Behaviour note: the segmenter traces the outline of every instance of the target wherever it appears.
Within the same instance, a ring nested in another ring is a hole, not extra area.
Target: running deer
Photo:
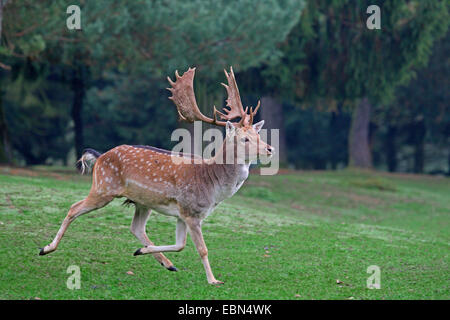
[[[214,156],[208,159],[200,159],[196,156],[169,151],[147,146],[120,145],[102,154],[92,149],[86,149],[79,161],[81,165],[82,173],[92,169],[92,186],[88,197],[72,205],[55,238],[50,244],[41,249],[40,256],[55,251],[68,226],[79,216],[105,206],[115,198],[126,197],[126,203],[135,205],[135,212],[131,225],[131,231],[144,246],[136,251],[134,255],[152,254],[164,267],[171,271],[178,271],[162,253],[180,251],[185,247],[187,234],[189,232],[199,254],[206,272],[207,280],[211,285],[224,283],[214,277],[208,259],[208,252],[201,230],[202,221],[208,216],[221,201],[232,196],[242,185],[248,176],[250,163],[260,157],[271,157],[274,149],[260,139],[259,132],[263,125],[264,121],[253,124],[254,117],[260,105],[259,101],[256,108],[243,108],[232,67],[229,73],[224,71],[229,85],[222,83],[228,94],[226,106],[221,113],[214,107],[212,119],[200,112],[196,102],[193,86],[195,68],[190,68],[181,77],[177,71],[175,83],[168,77],[172,96],[168,98],[174,102],[181,120],[189,122],[200,121],[226,128],[226,135],[222,147],[217,150]],[[151,242],[146,233],[146,223],[152,209],[160,213],[177,218],[175,245],[157,246]],[[239,118],[239,122],[230,122]]]

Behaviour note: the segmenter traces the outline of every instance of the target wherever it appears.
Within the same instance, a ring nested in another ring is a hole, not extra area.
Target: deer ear
[[[264,124],[264,120],[261,121],[253,125],[254,130],[258,133],[259,133],[259,132],[262,128]]]
[[[232,122],[228,121],[226,123],[226,136],[234,136],[235,132],[235,127]]]

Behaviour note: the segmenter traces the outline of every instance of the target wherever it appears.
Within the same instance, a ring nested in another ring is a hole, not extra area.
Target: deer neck
[[[222,146],[213,158],[206,161],[203,169],[205,172],[205,176],[213,186],[215,200],[216,204],[233,195],[242,185],[248,176],[250,163],[248,162],[241,163],[238,160],[236,149],[234,151],[231,157],[231,148],[227,143],[226,139]],[[226,161],[228,153],[230,156],[228,160],[233,160],[231,161]]]

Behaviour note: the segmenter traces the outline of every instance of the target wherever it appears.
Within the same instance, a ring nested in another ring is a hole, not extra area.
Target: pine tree
[[[80,155],[83,144],[83,109],[86,93],[90,86],[108,70],[131,73],[146,70],[151,77],[164,79],[167,74],[175,69],[182,70],[194,65],[212,74],[232,64],[239,71],[259,64],[264,61],[274,61],[281,55],[276,45],[283,40],[300,17],[299,0],[271,0],[260,2],[245,0],[234,2],[222,0],[209,2],[200,0],[144,1],[129,0],[114,2],[104,0],[94,1],[76,1],[70,4],[78,4],[81,9],[81,30],[68,30],[65,24],[67,2],[61,0],[49,1],[17,0],[10,3],[5,9],[5,50],[0,53],[0,60],[6,55],[18,57],[32,57],[46,63],[59,66],[63,73],[60,77],[69,81],[73,93],[72,114],[74,125],[76,153]],[[15,35],[23,34],[20,38]]]
[[[353,110],[353,118],[349,138],[349,164],[358,167],[368,167],[372,166],[369,138],[370,113],[373,108],[381,104],[387,104],[392,100],[395,90],[399,85],[406,84],[415,75],[415,70],[426,63],[434,41],[445,33],[448,27],[448,7],[446,1],[402,1],[392,0],[379,3],[381,11],[381,29],[370,30],[366,26],[366,21],[369,16],[366,11],[373,1],[319,1],[309,1],[303,12],[299,23],[293,29],[282,47],[283,57],[280,63],[262,68],[261,73],[267,80],[268,89],[275,88],[278,96],[288,97],[293,95],[303,105],[312,105],[318,108],[333,110],[340,104]]]

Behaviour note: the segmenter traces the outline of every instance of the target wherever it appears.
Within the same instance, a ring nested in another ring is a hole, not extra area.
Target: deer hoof
[[[133,255],[135,256],[140,255],[142,255],[141,248],[139,248],[139,249],[135,251]]]
[[[42,256],[46,254],[44,251],[44,248],[40,248],[40,250],[39,255]]]
[[[175,266],[171,266],[167,268],[167,270],[172,271],[178,271],[178,270]]]

